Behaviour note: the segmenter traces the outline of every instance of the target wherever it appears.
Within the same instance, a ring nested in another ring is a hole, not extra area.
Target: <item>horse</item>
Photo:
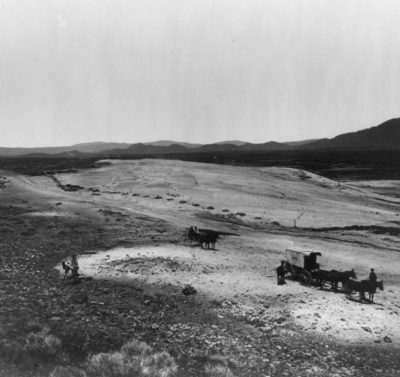
[[[197,237],[198,235],[194,230],[193,226],[191,226],[188,231],[188,232],[185,233],[185,238],[184,240],[185,244],[192,244],[192,242],[196,242],[198,241]]]
[[[194,239],[194,240],[198,242],[201,248],[209,249],[211,248],[215,250],[215,248],[216,242],[218,238],[218,234],[214,232],[207,232],[209,233],[205,233],[195,234]]]
[[[316,271],[315,271],[313,275],[314,275],[315,279],[320,287],[320,289],[322,289],[326,281],[329,281],[330,283],[330,271],[320,269]]]
[[[341,282],[342,291],[343,290],[345,290],[346,285],[349,280],[352,279],[357,279],[356,273],[355,273],[354,269],[347,271],[343,271],[331,270],[330,273],[331,282],[334,290],[336,292],[338,287],[338,283]]]
[[[381,281],[376,281],[366,280],[358,281],[348,280],[347,284],[346,285],[346,291],[347,297],[351,297],[352,292],[354,291],[359,292],[360,300],[365,300],[365,292],[369,292],[369,301],[373,302],[374,294],[376,293],[376,289],[379,288],[382,292],[384,289],[383,282]]]
[[[331,288],[336,292],[338,287],[338,283],[341,282],[342,286],[342,289],[344,289],[347,281],[351,278],[356,279],[356,274],[353,268],[353,270],[341,272],[343,271],[331,270],[330,271],[324,270],[319,270],[314,273],[319,286],[322,289],[325,283],[328,282],[331,284]]]
[[[206,241],[208,244],[208,248],[212,247],[210,248],[214,250],[215,250],[216,242],[218,238],[219,237],[217,233],[212,232],[208,232],[206,236]]]

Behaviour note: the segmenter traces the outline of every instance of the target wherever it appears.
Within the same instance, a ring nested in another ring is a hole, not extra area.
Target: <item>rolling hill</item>
[[[387,121],[377,126],[355,132],[343,134],[337,136],[331,139],[323,139],[301,145],[297,148],[306,149],[334,149],[338,150],[359,149],[400,149],[400,118],[396,118]]]

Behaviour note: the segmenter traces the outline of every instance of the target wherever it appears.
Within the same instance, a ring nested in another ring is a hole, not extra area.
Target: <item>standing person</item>
[[[71,276],[73,279],[74,280],[78,280],[79,278],[79,272],[78,274],[79,267],[78,263],[77,256],[76,254],[72,254],[71,259]]]
[[[63,280],[65,280],[67,278],[68,274],[71,270],[71,267],[64,261],[62,261],[62,267],[64,271],[64,276]]]
[[[377,280],[377,276],[373,268],[370,269],[369,280],[372,282],[376,282]]]
[[[283,261],[282,260],[280,266],[278,266],[276,270],[277,274],[277,284],[280,285],[286,284],[285,277],[285,270],[284,265],[285,267],[285,262]]]

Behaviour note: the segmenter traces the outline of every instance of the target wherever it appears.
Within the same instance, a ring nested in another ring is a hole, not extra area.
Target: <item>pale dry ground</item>
[[[97,210],[106,209],[163,219],[182,229],[193,224],[199,227],[236,233],[241,236],[225,236],[217,245],[217,251],[180,246],[162,245],[147,248],[113,251],[81,259],[81,271],[101,277],[164,283],[180,286],[191,284],[205,297],[214,297],[234,300],[241,306],[258,310],[269,303],[269,312],[289,310],[293,321],[305,329],[348,342],[374,342],[388,335],[396,345],[400,344],[400,278],[398,269],[400,259],[398,234],[374,234],[365,229],[361,231],[340,228],[352,226],[374,226],[395,228],[399,226],[400,200],[375,189],[376,184],[338,183],[310,173],[294,169],[236,167],[176,161],[150,160],[113,161],[111,166],[56,176],[64,184],[75,184],[100,190],[100,195],[91,195],[89,191],[69,192],[61,191],[49,177],[13,177],[13,184],[31,192],[53,198],[54,202],[46,215],[104,216]],[[287,247],[322,251],[321,268],[345,270],[355,268],[360,278],[366,278],[370,267],[374,267],[385,283],[385,291],[376,295],[376,304],[362,304],[349,300],[342,294],[302,286],[290,280],[286,286],[276,286],[274,270]],[[338,227],[335,231],[314,232],[303,228],[325,228]],[[294,219],[302,229],[293,229]],[[226,215],[242,212],[245,216]],[[278,222],[282,226],[273,226],[271,222]],[[64,203],[55,207],[57,201]]]

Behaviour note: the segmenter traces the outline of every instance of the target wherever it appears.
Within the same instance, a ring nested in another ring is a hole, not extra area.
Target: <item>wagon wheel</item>
[[[302,270],[299,276],[299,280],[301,284],[309,286],[311,283],[311,275],[308,271]]]

